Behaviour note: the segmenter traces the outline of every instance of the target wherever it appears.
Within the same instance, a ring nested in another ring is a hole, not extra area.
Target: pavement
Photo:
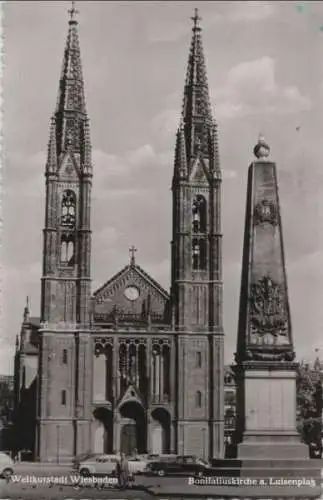
[[[0,500],[71,500],[75,499],[84,500],[94,499],[119,500],[146,500],[150,499],[163,500],[195,500],[202,499],[209,500],[222,499],[239,500],[263,499],[267,500],[274,499],[299,499],[308,500],[312,498],[323,498],[321,484],[317,483],[315,487],[311,488],[300,485],[296,487],[260,484],[256,486],[240,485],[241,486],[227,485],[218,486],[212,485],[197,485],[189,484],[189,477],[160,477],[138,476],[130,489],[123,491],[112,484],[106,484],[102,490],[97,485],[88,483],[77,486],[74,479],[76,475],[68,465],[29,463],[15,464],[15,475],[10,483],[3,480],[0,483]],[[322,486],[323,484],[323,468],[322,470]]]

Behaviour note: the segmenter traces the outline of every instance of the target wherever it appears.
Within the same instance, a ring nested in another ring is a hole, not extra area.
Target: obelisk
[[[308,447],[302,443],[296,428],[296,375],[297,365],[295,361],[284,254],[283,238],[276,169],[276,164],[269,159],[270,148],[261,135],[254,151],[256,158],[249,167],[245,224],[238,334],[236,360],[238,390],[237,395],[238,434],[240,441],[238,447],[238,459],[270,459],[281,458],[303,459],[308,457]]]

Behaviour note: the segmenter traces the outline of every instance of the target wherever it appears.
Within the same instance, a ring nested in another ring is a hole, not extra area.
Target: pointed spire
[[[23,320],[24,322],[28,322],[29,320],[30,315],[29,306],[29,298],[27,295],[26,300],[26,304],[24,309]]]
[[[84,85],[78,31],[78,23],[76,19],[77,11],[75,7],[75,2],[72,2],[72,6],[69,10],[68,32],[65,47],[56,108],[53,118],[51,119],[48,149],[48,155],[46,169],[47,173],[57,172],[61,161],[62,155],[67,152],[74,154],[81,171],[88,176],[92,176],[91,142],[89,121],[86,112],[86,108],[84,92]]]
[[[196,8],[193,19],[193,23],[192,32],[193,32],[188,63],[184,93],[183,109],[182,113],[185,126],[186,146],[188,157],[191,157],[200,150],[207,155],[207,126],[212,125],[212,116],[209,95],[206,67],[201,34],[202,30],[199,22],[201,19]]]
[[[72,8],[68,11],[70,16],[68,33],[65,47],[56,109],[57,135],[57,153],[59,154],[66,149],[70,145],[75,152],[81,153],[81,143],[80,122],[86,117],[86,109],[84,91],[84,85],[79,41],[78,30],[78,23],[75,18],[77,11],[75,8],[75,2],[72,2]]]

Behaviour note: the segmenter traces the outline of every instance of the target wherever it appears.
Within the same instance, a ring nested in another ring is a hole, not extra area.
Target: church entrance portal
[[[123,404],[119,411],[121,416],[120,425],[120,452],[128,454],[132,454],[136,449],[138,453],[146,453],[146,421],[144,409],[142,407],[138,402],[131,401]]]
[[[113,453],[113,421],[112,412],[105,408],[100,407],[93,410],[93,415],[95,420],[94,441],[94,453]]]
[[[157,408],[151,414],[152,418],[151,429],[151,452],[155,454],[170,453],[170,433],[171,419],[169,413],[165,409],[161,408]]]

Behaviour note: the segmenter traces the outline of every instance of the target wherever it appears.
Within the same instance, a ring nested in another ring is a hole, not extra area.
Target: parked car
[[[147,464],[146,471],[151,474],[160,476],[171,475],[200,475],[207,474],[211,470],[211,466],[204,460],[203,460],[191,455],[185,456],[178,456],[172,459],[170,458],[165,460],[161,458],[160,460],[154,461]]]
[[[14,462],[9,455],[5,454],[7,453],[0,452],[0,475],[2,478],[9,479],[14,473]]]
[[[76,456],[73,460],[73,468],[74,470],[78,470],[81,462],[92,458],[96,457],[96,454],[94,453],[86,452],[88,453],[83,453],[79,455]]]
[[[115,475],[116,471],[117,463],[120,458],[118,455],[112,455],[104,454],[100,455],[94,454],[80,461],[78,468],[80,475],[84,476],[97,475]]]
[[[138,455],[134,456],[127,456],[128,465],[129,469],[129,474],[132,476],[138,474],[142,474],[146,469],[148,461],[146,457],[141,455]]]
[[[166,461],[171,461],[175,459],[176,459],[177,455],[175,454],[149,454],[147,457],[147,462]]]

